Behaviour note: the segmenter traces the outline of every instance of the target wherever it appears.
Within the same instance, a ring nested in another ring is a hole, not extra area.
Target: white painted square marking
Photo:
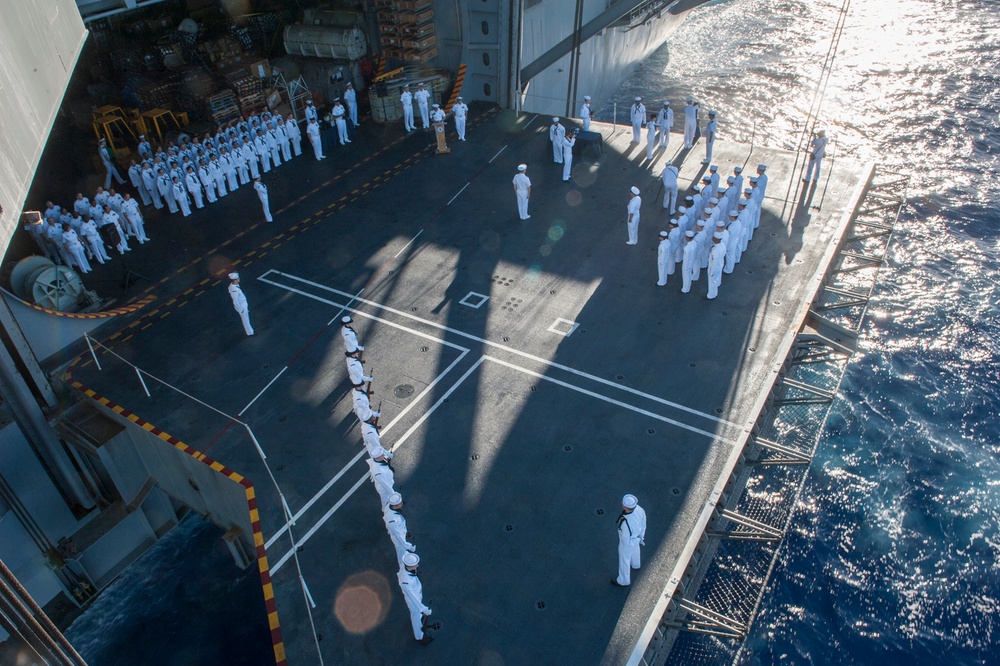
[[[489,298],[489,296],[470,291],[459,303],[474,309],[479,309]]]
[[[579,327],[579,323],[561,318],[557,318],[553,324],[547,329],[548,331],[568,337]]]

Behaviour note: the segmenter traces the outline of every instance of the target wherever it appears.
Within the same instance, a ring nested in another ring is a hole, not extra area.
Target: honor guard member
[[[405,518],[402,513],[403,501],[401,496],[397,491],[389,496],[387,503],[383,505],[383,519],[390,538],[396,550],[398,566],[403,567],[403,558],[406,553],[411,553],[415,552],[415,546],[408,541],[409,535]]]
[[[698,245],[695,239],[695,230],[689,230],[685,232],[685,243],[682,256],[682,286],[681,293],[689,293],[691,289],[691,284],[696,278],[696,272],[700,271],[700,267],[698,255]]]
[[[323,152],[320,131],[320,127],[317,119],[310,119],[306,132],[309,138],[316,160],[319,161],[325,159]]]
[[[528,211],[528,204],[531,193],[531,182],[525,173],[527,168],[526,164],[522,164],[517,167],[518,171],[513,180],[513,185],[516,196],[519,216],[521,220],[526,220],[530,218]]]
[[[364,387],[354,387],[352,394],[353,410],[358,419],[363,423],[368,423],[374,425],[377,419],[382,414],[371,409],[368,394]]]
[[[128,172],[129,180],[133,186],[139,193],[144,205],[149,206],[152,202],[151,197],[142,180],[141,174],[142,170],[139,164],[132,160]]]
[[[810,153],[810,159],[806,174],[802,181],[809,183],[813,180],[819,181],[821,165],[828,142],[826,135],[825,130],[819,130],[812,139],[808,152]]]
[[[188,165],[185,180],[188,190],[195,203],[195,207],[199,209],[204,207],[201,182],[192,165]]]
[[[419,83],[417,92],[413,96],[418,106],[422,121],[423,129],[429,129],[429,104],[430,92],[426,90],[424,83]]]
[[[181,181],[179,177],[175,175],[172,179],[171,189],[173,200],[180,208],[183,216],[186,217],[191,215],[191,210],[186,187]]]
[[[656,120],[657,116],[651,113],[647,121],[647,144],[646,153],[648,161],[652,161],[654,149],[655,149],[657,140],[657,124]]]
[[[363,387],[367,381],[369,384],[373,378],[364,374],[362,362],[356,358],[345,354],[345,360],[350,380],[354,388]]]
[[[350,356],[360,357],[365,348],[359,344],[356,332],[351,325],[353,318],[348,315],[342,318],[342,327],[341,332],[344,344],[346,354]]]
[[[351,142],[348,136],[345,116],[346,112],[340,98],[336,98],[333,105],[332,114],[337,130],[340,145],[344,145]]]
[[[377,491],[380,497],[382,506],[388,503],[389,497],[395,492],[394,487],[394,474],[386,456],[386,451],[381,448],[377,448],[373,453],[371,457],[366,460],[370,473],[370,479]]]
[[[674,218],[669,222],[668,243],[668,253],[666,267],[666,275],[671,277],[675,272],[675,266],[682,261],[683,245],[683,240],[684,236],[678,219]]]
[[[708,112],[709,120],[706,126],[705,131],[706,156],[702,163],[707,165],[711,162],[715,139],[717,132],[717,122],[715,118],[716,113],[713,109]]]
[[[419,562],[419,557],[414,553],[405,553],[402,558],[403,566],[399,571],[397,575],[400,586],[409,611],[414,638],[420,643],[426,645],[434,639],[429,635],[425,633],[425,620],[431,615],[432,610],[423,604],[422,585],[417,575],[417,569]]]
[[[689,149],[693,146],[697,129],[697,108],[692,97],[686,98],[686,105],[684,111],[685,122],[684,133],[685,149]]]
[[[153,156],[152,148],[150,143],[142,133],[139,137],[139,141],[137,151],[143,160],[151,160]]]
[[[563,164],[563,139],[565,136],[565,129],[560,123],[560,117],[554,117],[549,132],[549,138],[552,145],[554,162]]]
[[[125,181],[120,174],[115,164],[115,157],[108,145],[106,139],[102,138],[99,142],[98,151],[99,156],[107,172],[104,184],[104,188],[109,188],[113,177],[118,184],[124,184]]]
[[[306,106],[304,110],[304,115],[307,123],[317,119],[318,122],[318,112],[313,104],[313,100],[311,98],[306,100]]]
[[[659,128],[659,143],[660,147],[668,147],[670,131],[673,127],[674,119],[673,111],[670,107],[670,101],[663,101],[663,107],[659,112],[657,116],[657,124]]]
[[[638,227],[640,215],[641,204],[640,189],[633,185],[630,189],[630,198],[627,209],[627,216],[628,238],[627,245],[636,245],[637,241]]]
[[[227,275],[231,281],[228,290],[233,302],[234,308],[240,316],[245,332],[247,336],[254,336],[254,331],[250,322],[248,304],[246,297],[239,285],[240,281],[239,273],[234,272]]]
[[[347,108],[347,113],[353,127],[358,127],[358,114],[357,95],[352,82],[347,82],[345,90],[343,94],[343,98]]]
[[[573,150],[579,130],[575,128],[563,139],[563,175],[562,179],[565,183],[570,180],[573,160]]]
[[[157,174],[153,171],[152,166],[148,163],[144,163],[140,172],[140,176],[147,191],[150,195],[154,206],[157,210],[164,208],[163,200],[163,196],[158,183]]]
[[[678,190],[678,171],[677,167],[667,162],[661,176],[664,190],[664,194],[662,207],[669,212],[670,215],[674,215],[676,211],[676,206]]]
[[[591,104],[591,96],[584,96],[584,101],[580,111],[580,116],[582,120],[582,127],[585,132],[590,130],[590,124],[592,115]]]
[[[617,519],[619,543],[618,548],[618,577],[611,579],[611,584],[621,587],[628,587],[630,583],[630,575],[631,569],[639,569],[641,565],[640,546],[644,544],[644,537],[646,529],[646,516],[644,510],[637,504],[637,499],[634,495],[628,494],[622,498],[622,510]]]
[[[657,248],[657,265],[658,277],[657,286],[666,286],[667,282],[667,268],[668,256],[670,252],[669,242],[668,238],[670,234],[666,231],[661,231],[659,235],[660,239]]]
[[[403,111],[404,129],[408,132],[415,130],[413,106],[413,97],[408,84],[403,86],[403,90],[400,96],[400,101]]]
[[[727,231],[729,234],[729,240],[726,244],[727,250],[726,255],[726,262],[723,270],[727,274],[732,274],[736,263],[739,261],[739,252],[742,245],[742,224],[738,218],[738,212],[735,208],[728,212],[728,224]]]
[[[373,424],[362,422],[361,427],[363,442],[369,456],[373,456],[377,450],[382,448],[379,432],[377,427]],[[393,456],[388,450],[384,450],[384,454],[387,459],[391,460]]]
[[[203,191],[209,203],[214,203],[217,201],[216,188],[216,181],[206,161],[203,157],[201,163],[198,169],[198,178],[201,183]]]
[[[271,213],[269,209],[268,190],[267,186],[262,183],[259,177],[255,178],[253,187],[259,197],[266,222],[272,222],[273,220]]]
[[[465,141],[466,126],[468,111],[468,107],[464,102],[462,96],[457,96],[456,103],[452,108],[452,112],[454,115],[456,131],[460,141]]]
[[[288,114],[285,123],[285,129],[291,143],[294,156],[301,156],[301,140],[302,134],[297,122],[292,114]]]
[[[638,143],[641,138],[641,127],[646,118],[646,109],[642,102],[641,96],[636,96],[633,105],[630,110],[630,117],[633,133],[632,143]]]
[[[727,248],[723,240],[725,235],[721,232],[717,231],[713,234],[713,243],[710,254],[710,258],[708,270],[708,283],[707,298],[711,300],[716,298],[718,293],[718,288],[721,284],[722,274],[726,259]]]

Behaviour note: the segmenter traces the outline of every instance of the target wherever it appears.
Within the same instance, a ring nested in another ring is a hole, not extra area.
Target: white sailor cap
[[[721,232],[716,232],[713,234],[713,238],[717,240],[721,240],[723,237],[723,233]]]
[[[704,175],[702,180],[704,181],[702,182],[711,182],[711,176],[708,175]]]
[[[560,122],[560,118],[558,117],[553,117],[553,121],[554,123],[558,123]]]
[[[583,99],[586,101],[591,101],[591,96],[587,95],[585,95]]]
[[[387,502],[390,506],[394,506],[402,503],[402,497],[400,493],[394,491],[388,498],[388,502]]]
[[[733,209],[729,211],[728,215],[731,216],[735,217],[738,216],[738,210],[734,209]]]
[[[634,100],[638,102],[642,100],[641,96],[636,96]]]
[[[753,190],[752,188],[748,187],[746,188],[744,188],[744,194],[752,194]]]
[[[760,164],[757,167],[758,171],[766,171],[768,165]]]
[[[726,196],[727,193],[729,188],[727,187],[721,187],[717,192],[717,193],[720,203],[722,198]]]
[[[716,115],[716,111],[712,110],[711,109],[708,113],[709,116],[714,116]]]
[[[353,83],[351,82],[347,82],[346,86],[348,86],[353,87]]]
[[[144,134],[140,134],[139,137],[140,139],[144,139],[145,137],[145,135]]]
[[[691,188],[691,190],[697,193],[700,193],[702,189],[700,185],[694,184],[693,184]]]
[[[719,203],[719,199],[716,197],[712,197],[709,199],[709,203],[715,205],[717,205]]]
[[[695,235],[695,233],[693,230],[689,230],[685,232],[685,237],[689,239],[693,239]]]
[[[405,85],[404,83],[403,89],[407,89],[411,86],[407,83]]]
[[[307,99],[306,102],[307,105],[311,105],[313,104],[313,100],[311,99]]]
[[[419,82],[421,83],[418,83],[418,87],[425,87],[425,84],[423,82]]]
[[[630,187],[630,192],[635,195],[639,195],[640,191],[638,187],[634,186]]]
[[[228,278],[231,280],[235,280],[239,279],[239,273],[237,272],[233,272],[228,274]]]
[[[683,206],[679,206],[677,210],[680,212],[686,213],[688,209],[687,207],[682,205]],[[690,197],[687,198],[690,199]]]
[[[674,218],[669,221],[669,225],[675,226],[679,226],[679,218]]]
[[[517,169],[519,172],[523,172],[526,171],[527,165],[525,164],[522,164],[518,165]]]
[[[755,176],[752,176],[749,180],[750,183],[756,183],[760,180]]]
[[[376,459],[385,456],[386,452],[384,448],[380,446],[377,446],[372,449],[371,454],[371,458]]]
[[[404,566],[409,567],[417,566],[419,563],[419,556],[415,553],[408,552],[403,555],[402,561]]]
[[[735,176],[728,176],[726,182],[730,185],[734,184],[736,179],[735,180]]]
[[[712,213],[712,208],[708,207],[703,208],[703,213],[709,215]],[[700,220],[699,219],[698,224],[702,224],[704,220]]]
[[[659,232],[659,236],[662,238],[666,238],[669,235],[667,231],[663,230],[664,231]],[[672,220],[671,223],[674,223]]]
[[[709,169],[712,173],[713,171],[713,173],[718,171],[719,166],[714,164],[709,167]]]
[[[440,107],[440,105],[435,103],[435,104],[432,105],[432,108],[436,109]]]
[[[106,139],[105,138],[101,138],[99,141],[100,144],[104,144],[106,143]]]
[[[351,316],[347,315],[345,315],[341,320],[343,324],[348,324],[353,322],[353,320]]]
[[[462,100],[463,98],[464,97],[460,95],[456,97],[456,100]]]
[[[743,169],[743,167],[739,166],[735,166],[734,169],[734,173],[738,174],[742,173]]]
[[[670,104],[670,102],[668,101],[664,101],[663,104],[663,106],[669,106]]]
[[[637,505],[637,499],[634,495],[630,494],[626,494],[622,500],[622,505],[626,508],[635,508]]]
[[[690,96],[686,98],[686,102],[691,103],[695,100],[692,99],[694,98]]]

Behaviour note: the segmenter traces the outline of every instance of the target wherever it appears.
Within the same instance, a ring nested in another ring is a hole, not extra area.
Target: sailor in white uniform
[[[735,194],[734,199],[737,199],[743,190],[743,185],[744,179],[742,175],[743,169],[741,166],[735,166],[733,170],[734,181],[732,185],[735,189]]]
[[[641,202],[640,191],[638,187],[632,186],[630,189],[630,198],[627,209],[628,245],[637,245],[638,226],[640,217]]]
[[[427,617],[431,615],[432,610],[423,604],[422,585],[417,575],[417,567],[420,561],[418,556],[414,553],[405,553],[402,559],[403,567],[398,571],[397,578],[410,614],[411,625],[415,639],[422,644],[429,644],[433,639],[430,635],[425,633],[424,625]]]
[[[580,111],[580,115],[582,122],[582,128],[584,132],[589,131],[592,116],[591,103],[591,96],[584,96],[584,102]]]
[[[686,99],[686,105],[684,110],[685,118],[684,137],[685,145],[685,149],[690,149],[693,145],[697,128],[697,108],[692,97]]]
[[[565,137],[565,128],[560,123],[560,117],[554,117],[549,132],[549,138],[552,145],[554,163],[563,164],[563,140]]]
[[[678,168],[669,162],[667,162],[661,175],[664,191],[662,207],[669,212],[670,215],[674,215],[676,211],[676,206],[678,190]]]
[[[286,115],[285,130],[287,135],[290,140],[294,156],[298,156],[301,155],[301,140],[302,134],[297,122],[291,114]]]
[[[147,191],[150,195],[154,206],[158,210],[164,208],[162,196],[156,174],[149,163],[144,163],[140,172],[140,177]]]
[[[385,449],[377,448],[366,462],[369,468],[370,480],[375,487],[380,497],[382,506],[388,503],[389,498],[395,492],[394,487],[394,474],[386,455]]]
[[[99,156],[107,172],[104,184],[105,189],[109,188],[113,177],[118,184],[124,184],[125,182],[117,169],[114,161],[114,157],[111,153],[110,149],[107,145],[106,139],[101,138],[99,142],[98,150]]]
[[[340,145],[352,142],[348,137],[346,120],[345,119],[346,112],[340,98],[335,99],[332,111],[332,115],[336,126]]]
[[[715,138],[716,140],[717,128],[716,113],[713,109],[708,112],[709,120],[706,126],[704,135],[706,150],[706,156],[702,163],[707,165],[711,162]]]
[[[724,233],[717,231],[713,235],[713,244],[711,248],[709,265],[708,270],[708,283],[707,298],[711,300],[716,298],[718,294],[718,289],[721,284],[722,274],[726,259],[727,248],[724,242]]]
[[[631,569],[639,569],[641,565],[640,546],[644,544],[644,539],[646,528],[646,516],[644,510],[637,504],[637,499],[634,495],[628,494],[622,498],[622,510],[617,519],[618,537],[619,541],[618,550],[618,577],[611,579],[611,584],[621,587],[629,587]]]
[[[73,207],[75,212],[81,215],[90,215],[91,204],[88,198],[84,197],[82,193],[78,193]]]
[[[245,332],[247,336],[254,336],[254,331],[250,322],[248,304],[246,297],[239,285],[240,281],[239,273],[234,272],[227,275],[231,281],[228,290],[233,302],[234,308],[240,316]]]
[[[630,107],[630,119],[633,131],[632,143],[638,143],[641,138],[641,128],[643,123],[646,119],[646,110],[641,97],[636,96],[632,107]]]
[[[364,386],[356,387],[351,392],[352,396],[353,410],[358,419],[363,423],[375,424],[381,413],[371,409],[369,398]]]
[[[357,95],[352,82],[347,82],[345,90],[343,94],[343,98],[347,108],[348,115],[353,127],[358,127],[358,116]]]
[[[110,260],[110,258],[105,249],[103,240],[100,236],[96,222],[88,216],[83,222],[78,235],[86,241],[90,248],[93,256],[101,265]]]
[[[262,183],[259,177],[254,179],[254,189],[259,197],[266,222],[272,222],[273,220],[269,207],[268,190],[267,186]]]
[[[695,230],[689,230],[685,232],[685,243],[682,256],[682,293],[689,293],[691,289],[691,284],[696,279],[696,274],[700,272],[700,265],[698,255],[698,245],[695,239]]]
[[[526,164],[521,164],[517,167],[518,171],[513,180],[513,187],[516,195],[519,217],[522,220],[526,220],[531,217],[528,213],[528,205],[531,193],[531,182],[525,173],[527,168]]]
[[[366,382],[369,383],[374,379],[364,374],[362,362],[356,358],[345,353],[345,360],[350,381],[355,388],[364,386]]]
[[[306,106],[304,110],[304,116],[307,123],[313,120],[318,120],[318,112],[314,105],[312,99],[306,99]]]
[[[417,103],[422,121],[423,129],[427,129],[430,127],[429,120],[429,104],[430,92],[425,87],[423,83],[419,83],[417,92],[412,96]]]
[[[579,130],[575,128],[563,139],[563,175],[562,179],[565,183],[570,180],[573,161],[573,150]]]
[[[359,344],[356,332],[351,325],[353,318],[346,314],[341,320],[343,325],[341,331],[343,341],[346,354],[360,358],[365,348]]]
[[[172,179],[171,189],[173,200],[180,209],[184,217],[191,216],[190,204],[186,187],[179,177],[175,175]]]
[[[400,101],[403,111],[404,129],[408,132],[415,130],[413,106],[413,95],[410,91],[408,84],[405,84],[400,97]]]
[[[91,267],[85,255],[83,244],[80,242],[78,234],[74,231],[69,223],[63,223],[61,228],[62,232],[62,242],[66,253],[72,258],[74,263],[78,266],[81,272],[85,274],[91,272]]]
[[[674,119],[673,111],[670,107],[670,101],[663,101],[663,107],[659,112],[657,116],[657,124],[659,128],[659,143],[660,147],[668,147],[670,131],[673,127]]]
[[[434,126],[445,121],[446,117],[445,111],[441,108],[439,104],[433,104],[431,112],[431,121]]]
[[[122,206],[122,213],[134,237],[142,244],[150,240],[146,235],[144,227],[144,222],[138,202],[132,198],[130,194],[126,192]]]
[[[319,161],[325,159],[323,152],[320,131],[320,127],[316,119],[310,120],[306,131],[313,149],[316,160]]]
[[[665,230],[659,233],[660,239],[657,248],[657,265],[658,277],[657,286],[666,286],[667,282],[667,266],[671,249],[669,241],[669,232]]]
[[[152,202],[150,194],[146,188],[141,176],[142,170],[141,166],[133,159],[128,170],[128,175],[133,187],[135,187],[139,193],[144,205],[149,206]]]
[[[415,552],[415,546],[408,539],[409,535],[405,517],[402,513],[403,501],[401,496],[397,491],[389,496],[387,503],[383,505],[383,519],[388,533],[396,551],[398,566],[403,567],[403,558],[406,553],[411,553]]]
[[[668,253],[666,265],[666,275],[670,276],[674,274],[676,265],[682,261],[684,238],[684,234],[680,226],[680,222],[676,217],[669,222],[668,243]]]
[[[650,161],[653,159],[653,154],[657,141],[657,123],[655,114],[651,114],[647,120],[647,146],[646,150],[647,160]]]
[[[757,177],[758,187],[760,191],[761,202],[766,195],[766,190],[768,181],[768,177],[766,173],[767,165],[763,164],[759,164],[757,167]],[[817,178],[818,180],[818,173]]]
[[[193,166],[189,165],[187,171],[185,178],[185,182],[197,209],[203,208],[204,204],[202,194],[202,186],[198,176],[195,172]]]
[[[826,135],[825,130],[819,130],[813,138],[809,149],[810,159],[806,174],[802,181],[809,183],[813,180],[819,181],[821,165],[828,142]]]
[[[739,221],[737,209],[731,209],[728,214],[728,226],[726,230],[729,235],[729,239],[727,243],[726,262],[723,271],[727,274],[732,274],[736,263],[739,261],[739,252],[742,245],[742,223]]]
[[[455,125],[459,140],[465,142],[465,138],[468,110],[468,105],[464,103],[462,96],[457,96],[455,105],[451,108],[454,115]]]

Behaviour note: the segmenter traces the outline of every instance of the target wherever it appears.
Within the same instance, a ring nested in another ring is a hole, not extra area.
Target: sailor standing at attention
[[[403,111],[404,129],[409,132],[415,129],[413,107],[413,96],[407,83],[404,87],[400,96],[400,101]]]
[[[357,95],[352,82],[347,82],[345,90],[343,94],[343,98],[347,108],[348,115],[353,127],[358,127],[358,116]]]
[[[306,99],[306,106],[304,112],[305,119],[307,123],[313,120],[318,120],[318,112],[314,105],[312,99]]]
[[[716,298],[718,293],[718,288],[721,284],[722,274],[726,259],[727,248],[723,241],[724,233],[717,231],[713,235],[713,243],[710,254],[710,258],[708,270],[708,283],[707,298],[711,300]]]
[[[563,140],[565,137],[565,129],[560,123],[560,117],[554,117],[549,132],[549,139],[552,144],[554,163],[563,164]]]
[[[580,111],[580,116],[582,120],[582,128],[584,132],[589,131],[592,114],[591,105],[590,106],[591,96],[584,96],[584,102]]]
[[[248,304],[247,300],[239,285],[240,281],[239,273],[233,272],[228,275],[231,282],[228,288],[235,309],[240,316],[245,332],[247,336],[254,336],[254,331],[250,322]]]
[[[815,175],[815,180],[819,181],[821,165],[828,142],[826,135],[825,130],[819,130],[812,140],[808,151],[810,154],[810,160],[806,175],[803,179],[804,182],[809,182],[813,180],[813,175]]]
[[[676,204],[678,191],[678,171],[677,167],[667,162],[661,176],[662,183],[664,188],[663,209],[667,210],[671,216],[676,213]]]
[[[574,128],[570,134],[563,139],[563,176],[562,180],[566,182],[570,180],[573,160],[573,148],[575,144],[579,129]]]
[[[768,180],[768,176],[766,175],[767,165],[763,164],[759,164],[757,167],[757,187],[760,191],[760,196],[761,202],[766,195],[766,191]],[[817,178],[818,180],[818,173]]]
[[[695,231],[692,229],[685,232],[685,243],[682,256],[682,286],[681,293],[690,293],[692,281],[695,279],[696,272],[700,272],[700,266],[698,254],[698,245],[695,239]]]
[[[351,325],[353,318],[346,314],[341,320],[343,325],[341,331],[346,354],[360,358],[365,348],[359,344],[356,332]]]
[[[322,148],[322,141],[320,133],[320,128],[317,119],[310,119],[306,131],[313,149],[316,160],[319,161],[325,159]]]
[[[455,125],[459,140],[465,142],[466,125],[468,112],[468,107],[464,102],[462,96],[457,96],[455,105],[451,108],[454,115]]]
[[[679,220],[675,218],[669,222],[668,245],[668,254],[666,264],[666,276],[674,275],[676,264],[682,260],[683,246],[683,233],[680,227]]]
[[[663,107],[659,112],[657,118],[657,123],[660,133],[659,145],[662,147],[667,147],[669,142],[669,137],[670,131],[673,127],[674,117],[669,101],[663,101]]]
[[[418,570],[419,558],[415,553],[405,553],[402,558],[403,566],[398,572],[397,577],[409,611],[414,638],[421,644],[426,645],[434,639],[429,635],[425,633],[425,618],[431,615],[432,610],[423,604],[422,585],[417,575]]]
[[[642,102],[642,98],[636,95],[634,103],[630,111],[630,118],[633,130],[633,134],[632,143],[638,143],[641,138],[641,127],[644,120],[646,120],[646,109]]]
[[[254,184],[253,186],[260,200],[266,222],[272,222],[273,220],[271,213],[269,209],[268,189],[261,181],[259,177],[254,179]]]
[[[430,127],[429,120],[429,102],[430,92],[426,90],[424,83],[419,83],[417,92],[413,96],[416,101],[417,102],[422,121],[423,129],[427,129]]]
[[[617,578],[611,579],[611,584],[621,587],[628,587],[630,583],[630,575],[631,569],[639,569],[641,565],[640,552],[640,546],[644,544],[644,537],[646,529],[646,516],[644,510],[637,504],[637,499],[634,495],[628,494],[622,498],[622,510],[617,519],[618,535],[619,539],[618,552],[619,565]]]
[[[148,206],[152,203],[151,197],[141,178],[142,169],[133,159],[127,173],[132,184],[138,191],[143,202],[143,205]]]
[[[648,161],[652,161],[654,150],[656,146],[657,140],[656,134],[657,130],[657,118],[656,114],[650,114],[647,123],[647,144],[646,153]]]
[[[404,554],[415,552],[415,546],[408,539],[409,534],[407,528],[406,520],[402,513],[403,501],[400,493],[394,492],[389,496],[388,501],[383,507],[383,519],[390,538],[396,550],[398,566],[402,567]]]
[[[528,205],[531,193],[531,182],[525,173],[527,168],[526,164],[522,164],[517,167],[518,171],[513,180],[513,185],[516,196],[519,216],[520,220],[526,220],[530,218],[528,211]]]
[[[638,223],[639,225],[641,202],[640,191],[638,187],[632,186],[630,189],[630,198],[627,209],[627,215],[628,237],[627,245],[637,245]]]
[[[660,240],[657,247],[657,261],[658,277],[657,286],[665,286],[667,283],[667,270],[668,256],[671,251],[670,244],[668,239],[669,234],[666,230],[659,233]]]
[[[340,98],[336,98],[331,113],[337,129],[338,135],[338,139],[341,146],[351,142],[347,133],[347,127],[345,118],[346,112]]]
[[[286,115],[287,119],[285,125],[286,129],[286,133],[291,142],[294,156],[298,156],[301,155],[301,132],[297,122],[291,114]]]
[[[717,122],[715,118],[716,113],[713,109],[708,112],[709,120],[706,126],[705,133],[706,156],[702,163],[708,165],[711,161],[717,130]]]
[[[690,149],[694,143],[697,126],[697,107],[694,106],[694,101],[692,97],[686,99],[686,105],[684,110],[685,118],[684,138],[685,144],[685,149]]]

